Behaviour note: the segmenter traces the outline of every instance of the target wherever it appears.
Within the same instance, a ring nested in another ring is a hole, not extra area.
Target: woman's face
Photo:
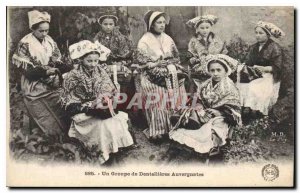
[[[101,27],[104,32],[108,34],[112,32],[115,26],[115,24],[114,19],[110,18],[107,18],[103,20],[101,24]]]
[[[161,16],[153,23],[153,30],[158,33],[160,33],[164,32],[166,24],[166,20],[165,17]]]
[[[40,24],[39,24],[38,28],[33,30],[33,33],[35,37],[41,40],[42,40],[46,37],[49,32],[49,27],[50,27],[49,23],[45,22]]]
[[[210,64],[209,71],[209,72],[211,76],[214,81],[218,82],[224,78],[226,77],[226,71],[224,67],[220,64],[215,62],[215,63]]]
[[[257,41],[257,42],[262,43],[267,41],[269,37],[267,33],[260,27],[256,27],[255,32],[256,37]]]
[[[204,22],[200,24],[199,24],[196,30],[196,33],[198,33],[203,37],[207,37],[211,31],[211,27],[212,27],[210,23]]]
[[[88,55],[84,58],[83,59],[83,65],[88,68],[90,69],[94,67],[98,64],[99,60],[99,54],[95,53],[93,53]]]

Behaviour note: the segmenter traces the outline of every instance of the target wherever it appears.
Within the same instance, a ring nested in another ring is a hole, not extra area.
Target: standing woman
[[[17,49],[12,58],[13,64],[17,66],[22,71],[21,84],[21,88],[24,99],[25,105],[31,117],[45,134],[50,135],[61,135],[67,131],[66,114],[61,107],[59,95],[60,95],[61,89],[60,84],[62,80],[61,74],[67,71],[68,67],[60,62],[61,55],[56,43],[54,41],[48,34],[50,21],[50,15],[46,12],[40,12],[36,10],[28,12],[29,22],[29,26],[32,32],[23,37],[19,43]]]
[[[192,69],[192,73],[195,73],[194,80],[197,86],[199,87],[201,83],[208,79],[211,76],[206,72],[204,63],[206,56],[212,54],[212,55],[219,54],[226,54],[227,50],[225,46],[225,42],[220,39],[212,30],[213,25],[217,24],[218,18],[213,15],[202,15],[204,16],[199,16],[192,19],[187,22],[187,25],[194,29],[195,29],[195,35],[191,39],[188,45],[188,51],[193,55],[190,59],[190,66]]]
[[[108,160],[111,153],[117,153],[119,148],[130,146],[133,144],[133,140],[128,130],[128,114],[121,111],[115,115],[112,104],[113,98],[117,91],[116,87],[112,82],[105,70],[102,69],[98,64],[101,50],[99,50],[97,45],[87,40],[84,40],[69,46],[70,56],[73,62],[77,64],[73,70],[69,72],[64,81],[64,92],[62,96],[62,100],[65,107],[72,117],[72,121],[68,136],[76,138],[83,142],[88,147],[96,146],[97,150],[102,153],[99,159],[101,164]]]
[[[154,95],[159,95],[158,99],[150,106],[145,105],[145,112],[149,128],[146,135],[149,135],[153,139],[160,139],[164,134],[168,134],[171,127],[170,121],[169,119],[172,111],[180,105],[185,104],[186,94],[184,84],[185,74],[179,60],[179,54],[173,39],[164,32],[166,23],[166,14],[158,11],[148,11],[145,15],[144,19],[147,25],[147,31],[138,42],[137,52],[135,57],[136,61],[139,65],[138,69],[141,75],[136,78],[137,92],[141,94],[145,104],[149,103],[149,99]],[[178,96],[173,98],[173,107],[167,106],[164,100],[172,96]]]
[[[118,87],[121,82],[122,86],[122,91],[126,92],[129,83],[131,79],[131,70],[129,69],[132,63],[133,44],[131,40],[120,32],[117,26],[118,18],[114,15],[102,15],[98,20],[99,25],[101,26],[101,30],[98,32],[94,38],[94,42],[98,41],[100,43],[110,50],[111,52],[108,57],[106,61],[104,61],[108,66],[104,65],[105,68],[109,75],[113,76],[113,80],[114,84]],[[109,65],[115,65],[117,68],[111,68],[113,67]],[[118,79],[122,79],[119,82]]]
[[[260,78],[253,80],[249,83],[242,83],[238,84],[240,92],[241,98],[241,102],[242,106],[246,108],[245,112],[249,114],[249,110],[252,110],[252,116],[257,111],[264,115],[268,115],[268,113],[271,108],[277,101],[280,84],[283,53],[280,45],[272,40],[272,38],[279,38],[284,35],[283,31],[275,25],[267,22],[259,21],[256,25],[255,30],[256,38],[258,42],[251,46],[248,57],[246,61],[246,65],[250,66],[257,69],[262,72],[262,78]]]

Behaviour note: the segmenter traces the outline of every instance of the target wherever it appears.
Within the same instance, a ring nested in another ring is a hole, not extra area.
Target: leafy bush
[[[250,48],[249,44],[246,42],[240,37],[236,34],[234,34],[232,38],[229,43],[229,44],[226,45],[226,47],[228,51],[227,55],[237,60],[241,63],[245,62],[247,56]]]
[[[269,120],[267,116],[265,118],[253,120],[253,121],[246,125],[244,125],[238,129],[234,130],[232,139],[227,147],[225,147],[224,152],[225,162],[231,164],[236,164],[244,162],[255,162],[265,160],[276,157],[270,150],[269,148],[265,146],[262,142],[268,140],[271,135],[271,129],[269,125]]]
[[[80,163],[86,162],[89,163],[98,163],[99,157],[101,156],[101,152],[97,150],[97,146],[88,147],[84,146],[81,142],[76,139],[70,138],[57,137],[47,136],[42,133],[37,127],[32,130],[32,134],[28,135],[24,135],[21,129],[16,130],[12,131],[10,143],[10,147],[12,154],[15,159],[26,160],[28,156],[28,154],[34,156],[44,156],[47,161],[64,161]]]

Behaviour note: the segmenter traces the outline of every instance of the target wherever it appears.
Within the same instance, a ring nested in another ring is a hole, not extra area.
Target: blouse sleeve
[[[53,67],[58,68],[62,75],[63,74],[67,72],[68,72],[73,69],[73,67],[72,63],[65,60],[62,63],[62,56],[60,51],[58,47],[56,42],[51,39],[52,41],[53,46],[53,50],[52,55],[48,64],[48,65]]]
[[[254,57],[253,51],[254,53],[254,47],[253,45],[250,49],[245,61],[245,64],[249,66],[251,66],[255,65],[253,60],[255,56]]]
[[[47,74],[47,70],[43,68],[40,66],[32,67],[34,66],[30,65],[28,66],[27,66],[26,70],[23,70],[23,72],[25,76],[28,80],[34,81],[39,80],[39,79],[48,77]]]
[[[153,62],[149,55],[147,54],[148,46],[148,45],[142,42],[139,42],[137,48],[137,49],[134,54],[134,62],[139,64],[140,67],[143,68],[147,67],[147,65],[149,62]]]
[[[272,64],[273,75],[275,82],[277,82],[279,81],[281,76],[281,72],[283,61],[283,53],[281,48],[277,45],[275,45],[272,52],[271,57],[271,61],[270,61]]]

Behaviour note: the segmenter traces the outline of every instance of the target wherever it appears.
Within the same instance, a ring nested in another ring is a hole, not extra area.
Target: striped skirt
[[[169,91],[165,88],[152,83],[143,75],[140,75],[138,82],[139,82],[137,88],[137,92],[141,93],[143,105],[143,109],[145,113],[149,128],[149,136],[151,137],[159,135],[167,134],[171,128],[170,117],[173,113],[175,109],[186,104],[187,98],[186,91],[184,85],[184,79],[179,81],[179,88],[177,92],[173,93],[175,95],[179,97],[170,97],[173,95],[170,95],[172,91]]]

